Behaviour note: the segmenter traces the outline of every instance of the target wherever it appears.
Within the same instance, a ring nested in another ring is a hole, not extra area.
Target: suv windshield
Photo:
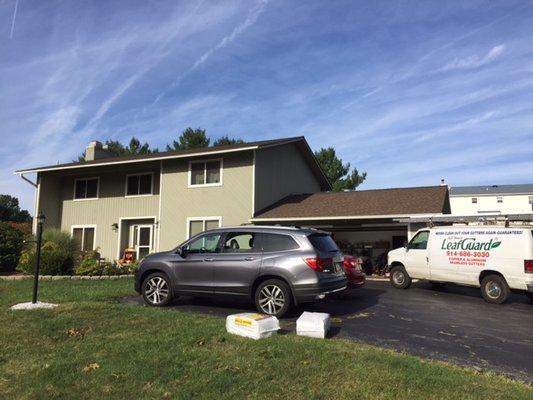
[[[320,251],[325,252],[338,252],[339,250],[336,244],[330,235],[324,234],[313,234],[308,236],[309,241],[310,241],[314,248]]]

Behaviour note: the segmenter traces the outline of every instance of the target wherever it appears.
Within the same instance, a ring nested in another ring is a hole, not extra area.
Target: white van
[[[494,226],[448,226],[423,229],[419,230],[405,247],[393,250],[388,253],[388,263],[391,272],[390,277],[391,284],[397,288],[405,289],[409,287],[412,279],[426,279],[436,284],[453,283],[480,287],[483,298],[488,302],[500,304],[506,301],[511,289],[523,291],[533,300],[533,228],[510,228]]]

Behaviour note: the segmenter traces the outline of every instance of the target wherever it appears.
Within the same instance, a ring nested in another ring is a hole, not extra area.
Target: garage
[[[256,214],[252,220],[255,224],[307,226],[331,232],[344,253],[349,254],[370,257],[374,265],[380,256],[392,249],[403,246],[404,242],[410,239],[413,233],[428,225],[423,220],[450,214],[449,194],[447,186],[431,186],[429,187],[399,188],[342,192],[325,192],[291,195]]]

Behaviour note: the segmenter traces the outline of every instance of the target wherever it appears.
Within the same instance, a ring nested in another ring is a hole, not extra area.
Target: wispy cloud
[[[19,0],[15,0],[14,12],[13,13],[12,22],[10,32],[10,39],[12,39],[14,33],[16,20],[17,12],[18,8]]]
[[[221,49],[229,44],[234,41],[236,37],[243,33],[246,29],[254,24],[270,0],[260,0],[250,11],[248,15],[244,21],[235,27],[231,33],[223,38],[213,47],[206,52],[194,63],[189,72],[196,69],[205,62],[215,52]]]
[[[442,71],[446,71],[462,69],[468,69],[477,68],[490,63],[494,61],[500,57],[503,53],[505,49],[505,44],[501,44],[491,48],[484,56],[472,55],[468,57],[464,58],[456,58],[452,61],[446,64],[442,69]]]

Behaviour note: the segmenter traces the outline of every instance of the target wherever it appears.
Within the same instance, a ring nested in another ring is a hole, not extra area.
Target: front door
[[[182,246],[181,251],[181,255],[177,253],[173,255],[172,263],[176,279],[176,289],[183,293],[200,294],[213,292],[213,260],[220,251],[221,233],[205,233],[199,236]]]
[[[136,252],[136,259],[140,260],[153,251],[153,225],[149,224],[143,225],[134,225],[132,228],[133,247]]]
[[[220,252],[213,256],[213,289],[215,293],[248,296],[252,283],[259,273],[261,265],[262,253],[259,244],[256,239],[256,232],[238,231],[228,233],[224,236]]]
[[[406,249],[405,266],[408,273],[412,278],[418,278],[427,279],[431,276],[429,275],[428,254],[428,249],[429,231],[425,230],[417,233],[408,244]]]

